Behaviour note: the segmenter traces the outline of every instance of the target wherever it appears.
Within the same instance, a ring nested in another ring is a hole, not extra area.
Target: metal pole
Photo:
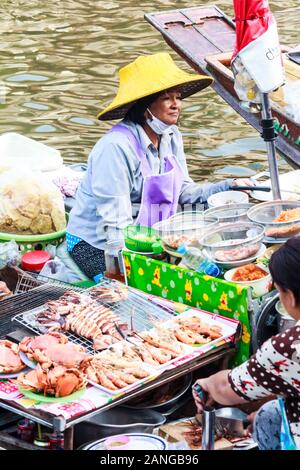
[[[276,156],[275,140],[276,136],[274,128],[274,124],[270,108],[269,97],[267,93],[261,93],[262,105],[262,136],[266,143],[271,182],[272,189],[273,199],[281,199],[280,185],[279,180],[278,165],[277,161]]]
[[[212,407],[206,406],[203,408],[202,419],[202,450],[214,450],[214,445],[215,425],[215,411]]]

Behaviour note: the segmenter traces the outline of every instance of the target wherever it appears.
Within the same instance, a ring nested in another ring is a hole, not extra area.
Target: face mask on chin
[[[171,129],[173,125],[169,125],[160,120],[152,114],[150,110],[147,107],[147,110],[149,113],[151,117],[146,119],[146,122],[148,125],[156,134],[161,135],[167,132]]]

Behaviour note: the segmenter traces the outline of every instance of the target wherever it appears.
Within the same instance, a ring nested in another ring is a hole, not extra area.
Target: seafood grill
[[[120,326],[130,324],[132,317],[134,330],[139,331],[148,330],[152,328],[154,323],[158,321],[169,320],[172,316],[160,307],[148,301],[133,290],[126,288],[127,295],[125,295],[124,286],[120,287],[120,283],[112,280],[105,280],[101,282],[101,288],[98,288],[98,295],[96,289],[84,289],[74,288],[62,283],[50,283],[47,285],[37,286],[34,290],[44,294],[52,292],[51,298],[56,300],[48,302],[52,305],[62,296],[67,295],[70,290],[74,294],[81,296],[88,301],[87,307],[98,308],[102,313],[110,315],[114,324],[117,322]],[[53,326],[50,321],[46,327],[47,322],[43,324],[38,322],[38,317],[41,317],[45,311],[46,301],[44,304],[32,309],[27,308],[25,312],[17,314],[14,318],[15,321],[38,334],[47,332],[49,327]],[[75,327],[70,331],[60,330],[68,337],[70,341],[85,347],[88,352],[95,352],[93,345],[93,337],[87,338],[80,335],[81,330]],[[119,298],[107,294],[113,290],[120,293]],[[116,331],[116,342],[122,339]],[[64,320],[64,314],[59,318]],[[72,318],[70,317],[69,323],[71,323]],[[52,295],[55,291],[56,296]],[[65,316],[68,320],[69,315]]]
[[[192,346],[200,347],[230,337],[235,333],[235,329],[211,320],[211,315],[195,311],[187,311],[178,318],[129,288],[125,287],[119,283],[110,280],[88,290],[73,290],[66,287],[63,293],[58,299],[49,301],[39,307],[17,315],[14,319],[37,333],[47,333],[47,345],[50,340],[61,344],[55,344],[54,350],[65,349],[67,339],[76,344],[78,348],[84,347],[87,352],[94,354],[93,359],[83,367],[91,383],[111,393],[119,391],[125,392],[133,385],[135,386],[147,379],[160,374],[163,369],[188,355],[196,353]],[[51,362],[51,357],[42,350],[32,351],[33,345],[37,342],[43,346],[41,339],[24,338],[21,343],[22,349],[43,365]],[[80,356],[80,348],[76,354]],[[97,351],[105,349],[102,353]],[[73,366],[69,363],[65,366]]]
[[[95,396],[90,392],[94,389],[88,386],[86,392],[92,403],[80,414],[73,416],[66,411],[66,417],[56,416],[47,409],[48,405],[40,405],[39,409],[33,408],[25,409],[18,403],[2,397],[1,401],[1,407],[50,427],[64,431],[67,443],[65,448],[72,448],[72,427],[76,424],[99,414],[111,407],[167,384],[193,370],[221,359],[232,353],[232,346],[237,339],[236,335],[229,337],[226,331],[226,325],[236,332],[237,322],[229,320],[204,312],[199,312],[209,324],[209,319],[214,323],[219,320],[228,340],[221,343],[216,349],[205,345],[201,348],[201,356],[196,352],[189,353],[189,357],[184,359],[176,358],[174,363],[166,367],[148,365],[140,360],[138,364],[144,371],[139,370],[131,376],[131,360],[127,363],[130,373],[126,380],[132,381],[136,379],[135,383],[126,387],[120,387],[111,395],[103,385],[103,395],[107,400],[100,405],[93,402]],[[4,307],[3,319],[7,324],[5,328],[11,333],[14,328],[12,320],[37,334],[41,334],[40,327],[35,324],[37,314],[44,310],[46,302],[50,300],[56,300],[69,290],[85,295],[89,290],[71,287],[67,284],[47,279],[41,280],[25,276],[20,281],[17,294],[1,303]],[[134,330],[140,332],[154,330],[158,322],[172,322],[174,316],[169,312],[173,309],[156,305],[145,296],[132,288],[128,288],[127,294],[123,291],[110,295],[102,288],[120,287],[120,283],[110,280],[103,280],[99,286],[100,290],[93,292],[92,297],[98,297],[99,304],[111,309],[123,321],[128,322],[134,307]],[[65,394],[64,388],[66,384],[75,384],[75,390],[81,387],[80,377],[76,378],[70,369],[62,370],[62,366],[55,366],[59,369],[50,368],[55,371],[55,394]],[[86,351],[95,353],[91,341],[72,333],[63,330],[58,332],[67,336],[69,340],[85,347]],[[121,346],[122,341],[99,354],[104,354]],[[48,377],[44,380],[41,373],[42,382],[47,385],[53,382],[52,377]],[[107,360],[106,367],[111,373],[111,368],[116,366]],[[135,375],[148,372],[149,376],[141,379]],[[185,348],[194,349],[186,343]],[[135,346],[127,342],[130,348]],[[142,341],[137,336],[136,341]],[[18,336],[16,332],[12,337]]]

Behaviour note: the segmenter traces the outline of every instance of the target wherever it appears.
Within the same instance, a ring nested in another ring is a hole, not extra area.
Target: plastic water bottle
[[[179,265],[180,266],[186,267],[197,272],[208,275],[213,277],[217,277],[222,273],[219,267],[211,261],[202,256],[202,252],[198,248],[194,247],[187,247],[183,245],[176,250],[183,255],[182,259]]]

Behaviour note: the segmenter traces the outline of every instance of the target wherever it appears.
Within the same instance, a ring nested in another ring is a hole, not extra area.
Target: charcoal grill
[[[234,352],[234,343],[225,343],[217,349],[208,352],[188,363],[180,365],[174,369],[166,371],[156,379],[145,384],[140,387],[129,392],[125,395],[116,398],[111,402],[95,410],[84,413],[67,420],[61,416],[56,417],[44,411],[33,408],[26,409],[14,402],[0,400],[0,407],[60,432],[64,432],[66,449],[73,449],[73,430],[75,425],[93,417],[104,411],[119,405],[131,399],[170,382],[185,375],[189,372],[217,361],[226,360],[230,354]],[[0,332],[2,336],[12,331],[15,327],[13,320],[27,329],[36,332],[32,317],[48,300],[56,300],[67,291],[71,289],[83,293],[88,293],[88,289],[77,288],[62,282],[39,277],[29,276],[25,274],[20,276],[14,296],[0,302]],[[101,303],[114,310],[118,310],[118,314],[125,322],[130,318],[133,306],[135,311],[134,320],[134,327],[137,331],[151,328],[156,320],[170,319],[171,314],[167,309],[153,303],[149,304],[147,298],[129,287],[128,294],[128,299],[121,301],[114,305]],[[113,287],[121,284],[116,281],[104,279],[101,283],[101,287]],[[87,348],[87,340],[80,338],[81,343]],[[4,439],[0,431],[0,443]]]

